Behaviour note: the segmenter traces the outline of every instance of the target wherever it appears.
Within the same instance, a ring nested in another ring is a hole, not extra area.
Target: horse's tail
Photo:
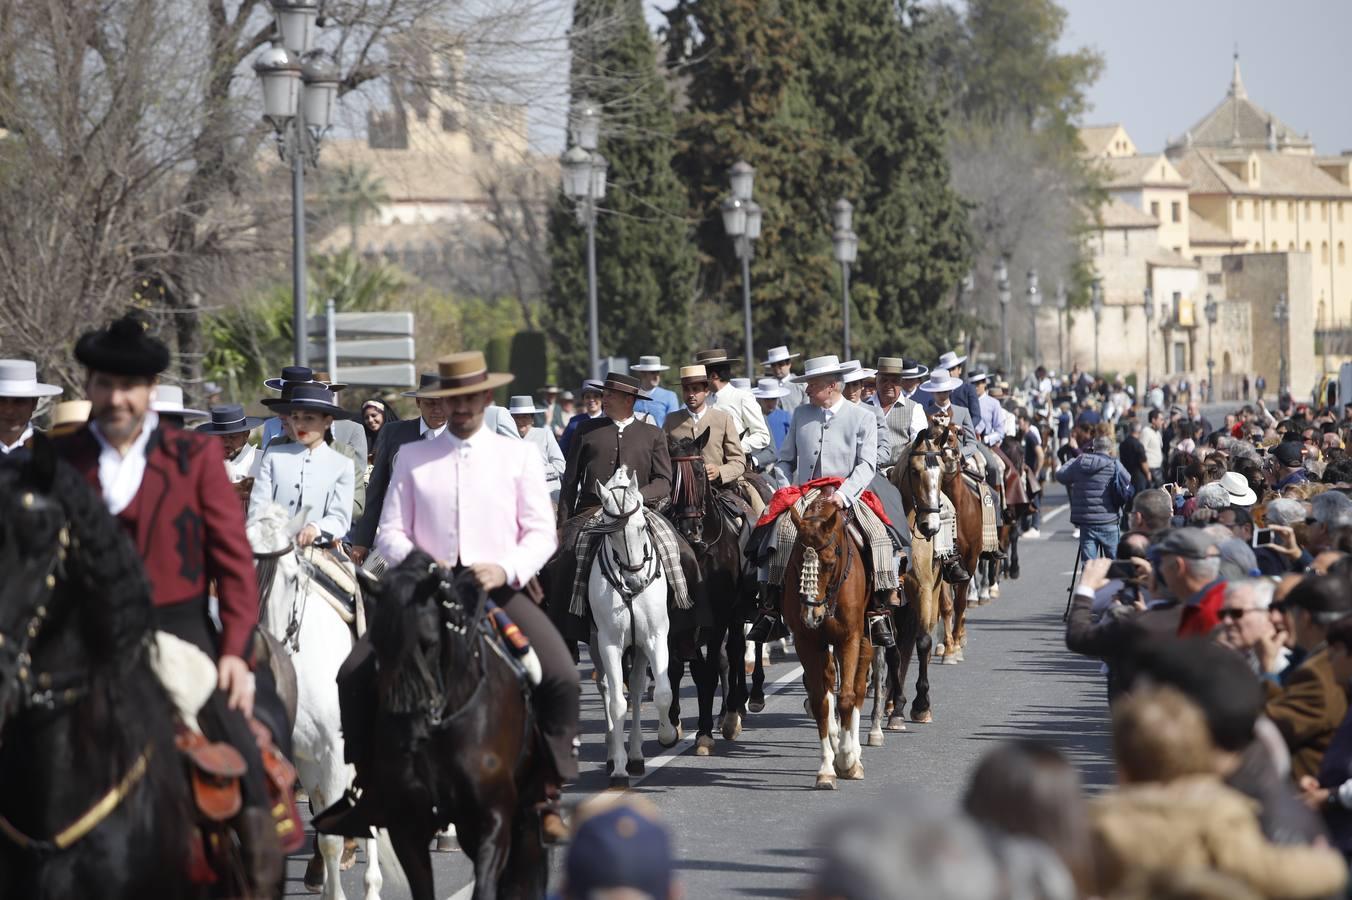
[[[410,885],[406,875],[399,861],[386,829],[378,827],[375,838],[378,859],[382,876],[392,883],[397,893],[409,893]]]

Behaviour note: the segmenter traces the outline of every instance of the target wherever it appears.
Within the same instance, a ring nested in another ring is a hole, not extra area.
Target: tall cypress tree
[[[689,318],[697,268],[686,211],[686,194],[671,166],[675,128],[671,95],[658,64],[656,46],[644,19],[641,0],[576,0],[572,38],[572,95],[575,101],[585,96],[600,104],[602,123],[599,150],[609,163],[608,186],[596,225],[600,350],[603,355],[625,355],[636,361],[641,354],[659,354],[672,361],[689,357]],[[560,194],[551,208],[549,226],[551,273],[548,289],[548,326],[557,354],[558,376],[573,382],[587,374],[587,290],[585,228],[578,223],[573,204]]]

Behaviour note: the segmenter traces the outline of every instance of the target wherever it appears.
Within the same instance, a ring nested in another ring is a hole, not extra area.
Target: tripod
[[[1067,600],[1065,609],[1063,613],[1063,622],[1067,622],[1073,599],[1074,592],[1078,579],[1083,559],[1083,543],[1077,549],[1077,554],[1073,568],[1070,582],[1067,588]]]

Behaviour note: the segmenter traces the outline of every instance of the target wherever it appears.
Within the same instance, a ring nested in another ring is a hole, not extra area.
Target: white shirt
[[[0,440],[0,455],[7,455],[23,446],[26,441],[34,435],[34,430],[30,422],[14,444],[6,444]]]
[[[707,404],[701,407],[698,411],[690,411],[687,406],[686,410],[690,416],[690,421],[693,423],[698,424],[706,412],[708,408]]]
[[[432,439],[440,436],[447,432],[448,422],[444,423],[440,426],[434,429],[429,427],[424,419],[419,418],[420,439]]]
[[[759,404],[749,390],[745,391],[726,383],[718,391],[710,393],[707,403],[716,406],[732,415],[743,449],[748,455],[771,445],[771,437]]]
[[[262,456],[253,445],[246,442],[234,457],[227,458],[225,462],[226,469],[232,483],[236,483],[248,477],[256,477],[262,460]]]
[[[614,420],[618,430],[622,433],[626,427],[636,421],[636,417],[632,415],[624,420]]]
[[[828,424],[840,410],[846,401],[842,395],[835,403],[830,406],[823,409],[826,424]]]
[[[145,451],[150,437],[158,426],[158,414],[148,410],[143,421],[140,432],[124,456],[103,437],[97,421],[91,421],[89,427],[101,448],[98,461],[98,472],[103,498],[110,512],[116,515],[125,509],[135,497],[144,475],[147,460]]]

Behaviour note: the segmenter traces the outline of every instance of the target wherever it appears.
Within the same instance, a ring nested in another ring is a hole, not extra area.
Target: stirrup
[[[762,611],[747,633],[744,640],[755,643],[767,643],[771,640],[779,621],[778,614],[773,612]]]
[[[340,799],[313,817],[312,826],[317,833],[356,838],[370,838],[374,836],[373,828],[379,825],[371,820],[370,802],[367,801],[368,793],[358,794],[355,789],[349,788]]]
[[[972,576],[967,571],[963,565],[960,558],[955,555],[951,557],[943,563],[941,572],[943,580],[951,584],[960,584],[970,581]]]
[[[897,646],[892,630],[890,617],[884,614],[871,616],[869,620],[869,638],[875,647],[891,648]]]

